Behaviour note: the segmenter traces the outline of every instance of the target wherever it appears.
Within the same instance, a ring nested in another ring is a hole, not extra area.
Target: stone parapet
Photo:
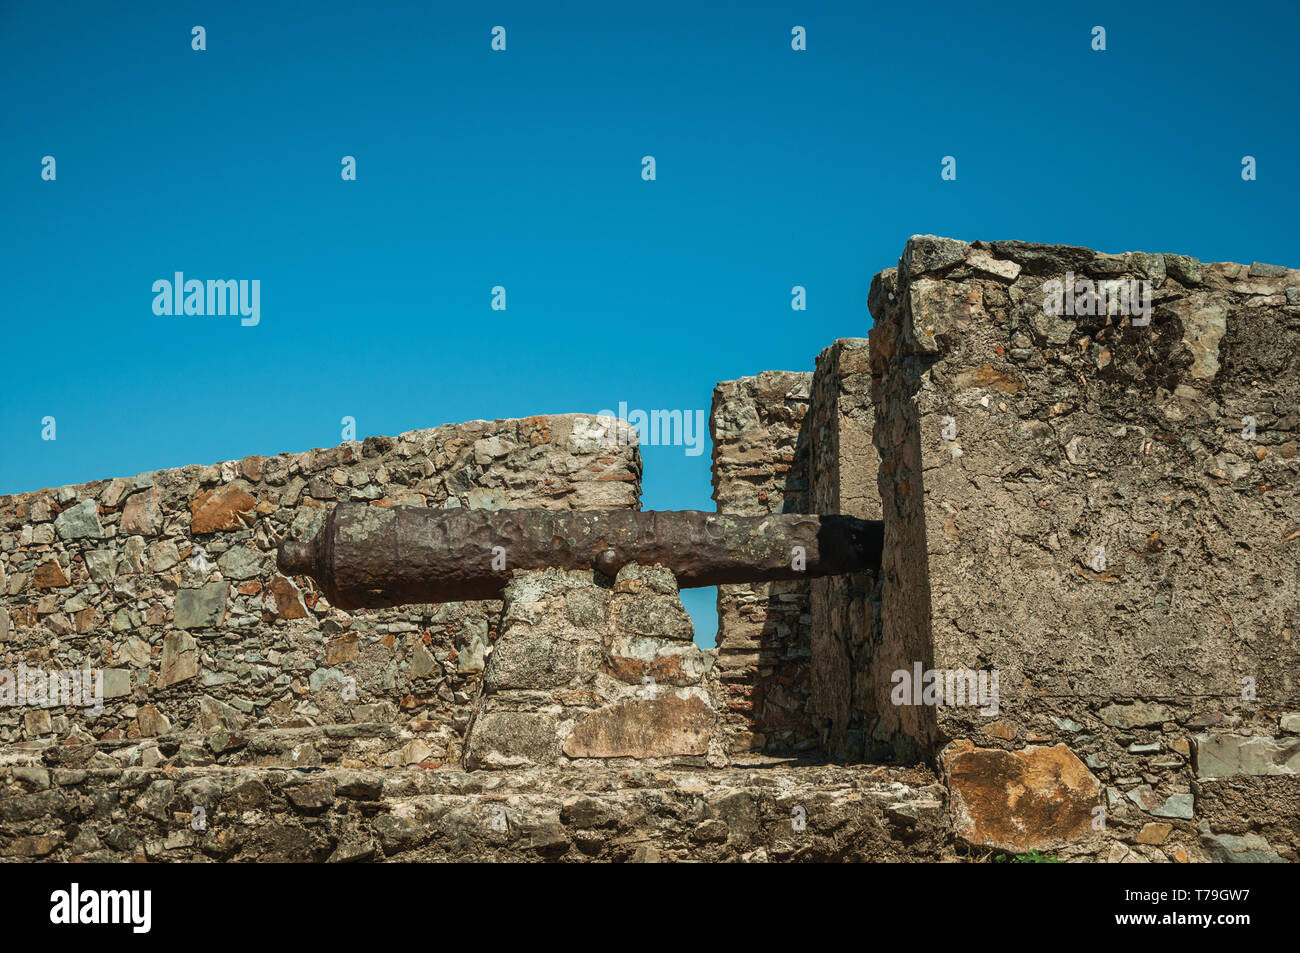
[[[286,578],[275,570],[275,548],[281,540],[315,536],[330,505],[347,499],[377,506],[599,508],[639,508],[640,457],[636,446],[602,446],[596,417],[567,415],[451,425],[298,453],[187,467],[0,497],[0,670],[34,683],[85,669],[102,672],[103,711],[89,718],[81,705],[17,704],[0,685],[0,750],[104,741],[131,750],[123,764],[171,761],[155,739],[177,735],[207,747],[214,732],[249,733],[379,723],[397,743],[378,742],[357,756],[389,763],[456,759],[487,652],[499,630],[500,602],[457,603],[349,613],[332,609],[306,577]]]

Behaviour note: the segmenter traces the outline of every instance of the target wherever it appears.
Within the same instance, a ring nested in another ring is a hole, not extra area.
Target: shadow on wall
[[[872,742],[891,748],[895,760],[904,763],[929,760],[936,754],[939,731],[935,707],[922,704],[894,705],[892,673],[932,669],[934,662],[929,565],[926,521],[921,409],[916,398],[923,376],[934,360],[908,345],[905,332],[912,322],[910,297],[898,294],[896,268],[875,275],[867,301],[875,323],[871,332],[871,396],[875,414],[873,443],[879,455],[877,483],[885,528],[880,577],[880,637],[867,679],[878,717],[871,733]]]
[[[808,581],[718,586],[718,679],[724,695],[723,717],[730,753],[817,757],[820,751],[822,731],[810,719],[811,616]],[[763,371],[757,375],[719,383],[712,394],[713,496],[719,512],[742,514],[809,513],[810,507],[808,478],[811,440],[804,423],[810,407],[811,372]]]

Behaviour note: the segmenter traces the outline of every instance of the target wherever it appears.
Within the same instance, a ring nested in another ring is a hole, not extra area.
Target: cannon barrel
[[[661,565],[673,572],[681,588],[816,577],[842,573],[879,570],[884,524],[846,516],[793,514],[737,515],[691,511],[434,509],[342,503],[333,508],[315,539],[282,543],[277,564],[284,574],[313,576],[333,606],[349,609],[499,598],[513,570],[555,568],[571,570],[595,569],[612,576],[626,564]]]

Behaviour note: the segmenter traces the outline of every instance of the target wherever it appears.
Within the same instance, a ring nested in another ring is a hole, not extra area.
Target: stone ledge
[[[712,771],[586,770],[579,774],[552,769],[519,770],[506,775],[448,769],[371,771],[204,767],[174,770],[68,771],[33,765],[0,767],[0,858],[59,861],[384,861],[899,861],[950,860],[944,792],[927,771],[897,768],[852,768],[769,764]]]

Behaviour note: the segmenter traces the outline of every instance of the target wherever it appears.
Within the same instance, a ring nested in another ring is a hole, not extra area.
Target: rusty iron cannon
[[[284,574],[312,576],[335,607],[349,609],[499,598],[514,569],[596,570],[611,576],[628,563],[663,566],[673,573],[681,588],[796,579],[879,569],[884,525],[847,516],[794,514],[738,515],[691,511],[434,509],[342,503],[333,508],[315,539],[282,543],[277,564]]]

